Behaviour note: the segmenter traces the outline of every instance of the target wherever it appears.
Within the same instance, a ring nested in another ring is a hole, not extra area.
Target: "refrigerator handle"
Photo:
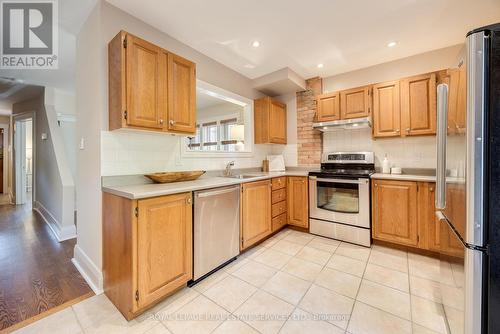
[[[436,197],[435,201],[436,205],[436,209],[441,210],[445,209],[446,201],[446,149],[447,127],[448,96],[448,84],[439,84],[437,87],[437,160],[436,183]]]

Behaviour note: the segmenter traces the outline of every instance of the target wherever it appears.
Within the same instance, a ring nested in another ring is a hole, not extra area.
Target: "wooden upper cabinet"
[[[269,97],[264,97],[254,101],[254,124],[255,144],[261,144],[266,143],[283,144],[287,144],[287,116],[286,105],[280,102],[274,100]]]
[[[401,100],[402,108],[401,113],[402,117],[401,121],[402,133],[403,136],[424,135],[436,134],[436,73],[431,73],[403,79],[401,82]]]
[[[348,119],[364,117],[368,117],[371,112],[371,85],[362,87],[346,90],[340,92],[340,103],[341,119]]]
[[[180,287],[192,278],[192,203],[191,193],[186,193],[147,199],[138,201],[138,210],[139,214],[137,226],[137,258],[138,268],[137,272],[138,302],[140,308],[151,304],[155,301]]]
[[[392,81],[373,85],[373,137],[395,137],[400,136],[401,131],[400,130],[401,126],[400,117],[401,112],[400,99],[400,88],[399,81]]]
[[[308,207],[308,178],[300,176],[289,176],[287,188],[288,192],[287,196],[288,206],[288,224],[305,228],[309,227],[308,220],[309,216]]]
[[[373,238],[380,240],[414,247],[418,246],[418,227],[417,204],[417,186],[416,182],[385,180],[373,180],[372,229]]]
[[[245,249],[260,241],[271,233],[272,233],[272,223],[271,219],[272,215],[271,206],[271,180],[265,180],[263,181],[252,182],[242,184],[241,209],[241,226],[240,230],[241,240],[241,250]]]
[[[192,133],[196,133],[196,69],[194,63],[172,53],[168,53],[168,112],[168,130],[177,132]]]
[[[275,101],[271,101],[270,107],[269,124],[270,122],[269,133],[270,141],[273,143],[287,144],[287,124],[286,105],[282,103]]]
[[[162,57],[160,48],[146,41],[128,34],[126,37],[126,56],[127,60],[126,65],[127,99],[127,125],[141,127],[162,128],[162,120],[165,116],[166,107],[165,102],[165,91],[160,88],[165,88],[166,73],[164,66],[161,62]]]
[[[466,86],[466,72],[465,65],[463,65],[459,68],[451,69],[447,70],[445,82],[448,84],[449,91],[448,100],[448,134],[465,134],[466,124],[466,93],[467,95]]]
[[[196,125],[196,91],[195,64],[171,53],[155,45],[126,32],[122,31],[108,44],[109,92],[109,129],[130,128],[160,131],[180,132],[188,134],[195,133]]]
[[[320,122],[333,121],[341,119],[340,106],[340,92],[334,92],[332,93],[322,94],[317,97],[317,104],[316,121]]]

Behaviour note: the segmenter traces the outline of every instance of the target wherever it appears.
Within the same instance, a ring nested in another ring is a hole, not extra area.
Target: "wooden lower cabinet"
[[[418,245],[417,192],[417,186],[416,182],[384,180],[373,180],[373,213],[372,217],[373,221],[372,232],[374,239],[397,243],[403,245],[416,247]]]
[[[289,176],[287,182],[288,220],[288,224],[304,228],[308,228],[309,224],[308,201],[308,177],[302,176]]]
[[[372,181],[372,235],[373,239],[406,246],[437,252],[440,252],[440,223],[437,219],[435,213],[435,182],[424,182],[389,180],[380,180],[376,179]]]
[[[107,193],[103,193],[103,260],[104,292],[126,318],[130,320],[146,309],[185,285],[192,277],[192,193],[179,194],[138,200],[131,200]]]
[[[241,239],[240,249],[243,250],[251,246],[260,241],[272,233],[271,190],[271,180],[264,180],[262,181],[251,182],[242,184],[241,203],[240,235]]]

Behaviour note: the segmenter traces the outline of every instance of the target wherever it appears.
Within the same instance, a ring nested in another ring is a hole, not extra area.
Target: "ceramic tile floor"
[[[175,333],[351,333],[445,333],[443,310],[436,281],[439,274],[439,262],[435,259],[375,245],[370,249],[287,229],[240,256],[237,260],[192,288],[183,289],[133,321],[127,322],[104,295],[95,296],[21,329],[16,333]]]

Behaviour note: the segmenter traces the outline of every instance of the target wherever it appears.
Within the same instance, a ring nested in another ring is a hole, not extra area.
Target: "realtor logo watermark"
[[[27,1],[1,0],[1,39],[0,68],[5,69],[58,69],[58,21],[57,0],[35,0]]]

